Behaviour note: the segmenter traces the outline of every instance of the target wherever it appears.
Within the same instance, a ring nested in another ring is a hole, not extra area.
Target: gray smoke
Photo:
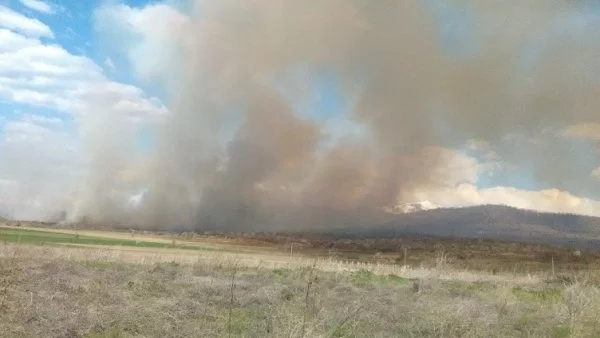
[[[591,11],[586,1],[554,0],[531,0],[526,5],[502,1],[453,0],[445,2],[468,14],[469,21],[449,20],[453,24],[465,24],[473,36],[457,40],[452,47],[468,52],[455,54],[447,47],[441,33],[445,21],[434,15],[433,1],[405,0],[298,0],[194,1],[187,21],[167,26],[171,59],[168,68],[155,71],[170,93],[170,114],[157,129],[158,145],[138,173],[138,181],[149,190],[138,210],[120,210],[122,202],[105,200],[128,185],[112,171],[129,169],[123,155],[92,153],[113,164],[95,166],[84,189],[89,200],[81,205],[81,214],[100,222],[122,222],[151,227],[234,228],[245,229],[318,227],[371,222],[385,217],[380,210],[410,198],[416,190],[445,183],[445,170],[455,159],[438,147],[460,148],[472,138],[489,142],[503,161],[529,170],[538,182],[583,193],[590,193],[589,173],[581,173],[581,158],[558,133],[571,125],[599,121],[598,83],[593,73],[599,64],[600,43],[590,31],[571,36],[556,27],[575,14]],[[345,117],[363,127],[361,136],[332,142],[323,125],[297,110],[316,97],[310,90],[321,73],[334,74],[346,102]],[[538,146],[521,144],[542,135],[550,135]],[[227,133],[234,135],[224,142]]]

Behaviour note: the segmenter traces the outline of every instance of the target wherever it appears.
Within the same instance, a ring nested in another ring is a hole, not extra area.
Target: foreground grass
[[[597,287],[582,280],[566,283],[538,281],[526,284],[514,279],[480,282],[440,278],[452,268],[444,267],[420,275],[380,274],[365,268],[352,270],[322,271],[317,263],[273,268],[266,265],[245,264],[241,259],[216,259],[208,253],[198,252],[198,258],[192,261],[159,261],[142,264],[131,261],[106,259],[102,256],[86,255],[84,250],[5,245],[0,244],[0,337],[72,337],[93,338],[116,337],[441,337],[597,337],[600,330],[600,293]]]
[[[121,239],[109,238],[97,236],[87,236],[83,235],[37,230],[0,227],[0,242],[31,244],[39,245],[48,244],[81,245],[118,246],[149,248],[170,248],[200,250],[210,250],[212,249],[196,246],[184,245],[180,245],[173,243]]]

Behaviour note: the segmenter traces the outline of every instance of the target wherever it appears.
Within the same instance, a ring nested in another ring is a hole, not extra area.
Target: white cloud
[[[92,112],[102,113],[102,110],[109,110],[116,113],[132,122],[156,121],[167,113],[167,109],[157,100],[153,98],[148,98],[140,88],[130,85],[114,82],[105,81],[87,83],[82,89],[80,97],[81,101],[75,112],[81,114],[88,114]]]
[[[411,165],[415,167],[415,172],[419,170],[417,168],[425,168],[432,167],[436,168],[429,176],[425,185],[430,188],[447,187],[455,187],[463,183],[475,184],[480,174],[484,172],[487,168],[475,158],[452,149],[440,147],[428,147],[416,158],[411,160]],[[442,167],[431,164],[441,161],[440,160],[447,165]]]
[[[46,74],[50,76],[75,77],[89,79],[99,79],[103,77],[101,68],[88,58],[71,54],[66,50],[60,46],[53,44],[47,44],[37,43],[39,44],[24,47],[5,54],[0,55],[0,75],[8,75],[13,76],[27,74]]]
[[[49,127],[60,127],[64,125],[64,120],[57,117],[46,116],[31,114],[23,114],[21,118],[24,122],[32,124],[36,124],[42,126]]]
[[[0,26],[6,28],[0,28],[0,102],[16,103],[32,108],[33,113],[21,114],[15,119],[3,119],[0,139],[0,212],[5,213],[8,209],[13,217],[43,219],[70,206],[74,195],[90,164],[87,151],[90,141],[96,147],[126,148],[119,142],[125,139],[122,137],[141,124],[154,123],[168,111],[158,99],[150,97],[137,87],[110,80],[105,75],[102,67],[87,57],[73,54],[60,45],[42,42],[38,37],[47,36],[42,29],[33,29],[31,23],[38,22],[0,6]],[[56,115],[44,116],[35,113],[37,107],[48,108],[55,111]],[[99,143],[97,139],[88,140],[90,131],[102,136]],[[4,21],[2,15],[9,13],[13,21]],[[71,125],[74,120],[76,128],[75,133]],[[108,133],[116,137],[107,137]],[[73,121],[66,123],[64,119]]]
[[[16,33],[8,29],[0,28],[0,53],[4,53],[11,52],[22,49],[22,48],[31,47],[39,44],[39,40],[34,38],[27,37]]]
[[[26,104],[53,108],[59,110],[65,111],[71,109],[74,102],[64,98],[59,97],[52,93],[38,91],[26,89],[20,89],[4,88],[0,87],[0,97],[8,101]]]
[[[10,9],[6,6],[0,5],[0,27],[6,28],[11,30],[16,31],[28,36],[37,37],[53,38],[54,35],[50,27],[43,23],[39,20],[34,18],[30,18]]]
[[[414,202],[425,201],[438,205],[446,207],[458,207],[491,204],[512,206],[518,208],[527,209],[544,212],[572,213],[595,216],[600,216],[600,201],[574,195],[568,192],[556,189],[534,190],[524,190],[513,187],[499,186],[491,188],[480,189],[474,184],[465,183],[457,187],[433,189],[425,191],[417,192],[414,197]]]
[[[587,215],[600,216],[600,201],[574,195],[568,192],[556,189],[528,190],[505,186],[499,186],[488,188],[479,188],[476,183],[480,175],[491,169],[485,162],[478,162],[475,158],[450,149],[440,148],[433,148],[428,152],[435,158],[444,157],[447,165],[434,175],[437,179],[428,185],[421,186],[410,196],[400,202],[396,209],[403,210],[415,204],[422,203],[444,207],[460,207],[490,204],[503,205],[545,212],[573,213]],[[600,174],[600,168],[595,170]]]
[[[114,70],[116,68],[111,58],[106,58],[104,62],[105,69],[106,68],[110,70]]]
[[[173,57],[170,53],[177,49],[172,45],[182,42],[173,40],[173,30],[180,29],[188,24],[189,18],[169,5],[157,3],[140,8],[135,8],[122,4],[109,3],[99,8],[94,14],[94,23],[96,31],[110,38],[116,39],[117,47],[123,48],[130,60],[133,68],[139,76],[146,79],[161,78],[165,76],[164,72],[169,72]],[[156,22],[163,22],[158,26]]]
[[[126,115],[131,115],[132,120],[142,121],[146,118],[153,119],[164,113],[166,109],[158,100],[147,97],[139,88],[114,82],[106,78],[101,67],[87,57],[72,54],[62,47],[55,44],[45,44],[36,39],[29,38],[13,32],[4,33],[0,30],[0,46],[5,46],[3,36],[7,42],[20,41],[12,44],[5,53],[0,53],[0,100],[9,101],[51,108],[67,113],[80,112],[85,105],[86,95],[90,92],[106,91],[107,95],[114,97],[111,101],[111,109],[116,109]]]
[[[21,3],[28,8],[32,9],[33,10],[47,14],[54,14],[56,11],[54,7],[50,4],[46,2],[38,0],[20,0]]]

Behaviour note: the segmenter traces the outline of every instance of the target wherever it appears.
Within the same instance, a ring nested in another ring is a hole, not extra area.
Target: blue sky
[[[132,51],[146,32],[125,31],[116,26],[118,34],[101,32],[97,8],[109,2],[98,1],[73,1],[9,0],[0,2],[0,49],[7,61],[0,59],[0,138],[0,182],[17,190],[0,190],[0,205],[38,205],[40,200],[69,199],[56,193],[56,181],[63,185],[62,192],[76,190],[78,180],[86,175],[86,142],[82,137],[96,120],[92,115],[111,111],[116,119],[134,120],[134,153],[147,153],[155,144],[154,121],[168,114],[169,99],[163,83],[143,79],[132,63]],[[455,150],[488,167],[473,184],[483,190],[503,186],[532,191],[556,188],[589,198],[600,198],[597,192],[598,184],[591,179],[586,185],[557,182],[553,185],[538,183],[525,160],[516,169],[501,165],[503,153],[492,145],[470,147],[466,144],[450,144]],[[428,8],[436,25],[440,45],[448,58],[463,62],[476,58],[486,37],[479,31],[476,12],[455,0],[427,0],[422,3]],[[335,135],[362,134],[362,128],[346,117],[354,102],[345,97],[336,72],[320,68],[311,79],[311,101],[296,106],[300,114],[319,123]],[[583,11],[568,14],[556,21],[554,30],[515,51],[522,58],[523,74],[534,69],[539,55],[546,52],[547,41],[562,36],[568,40],[596,26],[600,21],[597,7],[591,6]],[[571,161],[576,161],[576,175],[588,175],[598,167],[597,142],[589,140],[571,140]],[[122,10],[115,18],[149,14],[144,9],[157,5],[171,6],[175,11],[186,6],[184,1],[155,2],[157,1],[110,1]],[[46,173],[38,169],[45,166],[52,169]],[[440,121],[436,126],[443,131],[445,124]],[[552,143],[538,146],[547,150]],[[155,55],[144,55],[151,61]]]

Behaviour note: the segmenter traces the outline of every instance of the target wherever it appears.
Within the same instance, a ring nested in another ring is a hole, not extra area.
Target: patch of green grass
[[[526,332],[531,326],[535,324],[535,323],[534,319],[530,316],[526,315],[522,315],[524,316],[517,318],[514,324],[513,325],[514,329],[520,332]]]
[[[140,247],[153,248],[173,248],[197,250],[214,250],[212,249],[194,246],[179,245],[175,245],[171,243],[165,243],[124,239],[117,239],[94,236],[84,236],[77,234],[73,234],[25,229],[0,228],[0,241],[17,243],[43,245],[44,244],[91,245],[114,246]]]
[[[559,325],[554,328],[553,337],[556,338],[567,338],[571,337],[571,327],[567,325]]]
[[[352,338],[357,337],[355,331],[352,326],[351,326],[347,324],[340,327],[335,329],[335,330],[331,335],[330,337],[335,338]]]
[[[454,296],[466,296],[478,293],[489,291],[493,289],[492,285],[485,283],[471,283],[456,281],[444,281],[442,284],[449,293]]]
[[[538,290],[528,290],[521,287],[512,287],[512,294],[519,300],[523,302],[528,302],[551,303],[557,303],[563,301],[563,295],[562,291],[558,289]]]
[[[383,281],[389,284],[396,284],[401,285],[408,284],[409,282],[409,280],[405,278],[392,274],[390,274],[384,277],[383,276]]]
[[[245,333],[253,331],[257,325],[260,325],[265,322],[265,318],[264,313],[254,308],[233,308],[231,311],[231,321],[229,327],[229,310],[225,308],[222,314],[223,318],[222,322],[228,324],[224,327],[224,331],[236,337],[242,337]]]
[[[349,282],[356,286],[364,286],[373,284],[394,285],[392,284],[401,285],[408,284],[410,280],[391,274],[386,276],[382,276],[374,274],[367,270],[362,269],[358,271],[351,274],[348,278]]]
[[[86,334],[83,335],[84,338],[125,338],[132,337],[132,336],[116,328],[110,328],[110,329],[98,331],[90,332]]]
[[[275,279],[282,280],[286,278],[289,277],[292,271],[291,269],[283,268],[279,268],[272,270],[272,274],[277,278]]]
[[[103,270],[105,270],[119,267],[119,263],[114,262],[100,261],[88,260],[90,261],[82,261],[81,264],[86,267],[94,269]]]

